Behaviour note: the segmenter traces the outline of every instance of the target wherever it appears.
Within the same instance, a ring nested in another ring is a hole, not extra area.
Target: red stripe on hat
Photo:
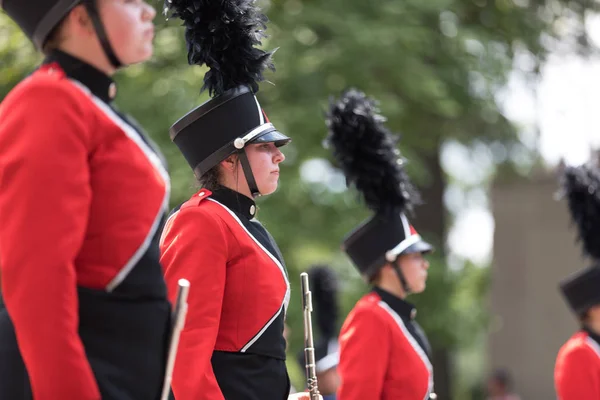
[[[270,122],[264,110],[265,109],[261,109],[262,112],[266,123],[270,123]]]
[[[411,225],[410,226],[410,234],[411,236],[416,235],[418,235],[418,233],[415,228]]]

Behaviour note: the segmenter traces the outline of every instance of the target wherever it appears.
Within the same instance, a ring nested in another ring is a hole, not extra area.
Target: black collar
[[[404,319],[413,320],[416,316],[416,310],[415,306],[408,302],[378,287],[374,287],[373,291],[378,294],[385,303],[386,303],[397,313]]]
[[[254,201],[248,197],[240,193],[223,186],[220,186],[213,191],[211,197],[215,200],[237,213],[248,219],[252,219],[256,214],[257,209]]]
[[[55,50],[44,60],[43,64],[47,64],[55,62],[59,64],[69,78],[76,80],[84,85],[97,97],[107,103],[111,102],[116,96],[116,86],[114,81],[108,76],[89,64],[71,55],[59,50]]]

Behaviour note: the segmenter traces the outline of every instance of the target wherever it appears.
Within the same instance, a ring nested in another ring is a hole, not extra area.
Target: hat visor
[[[421,253],[425,254],[430,253],[434,251],[434,247],[430,244],[422,240],[421,240],[417,242],[408,247],[403,251],[399,255],[408,254]]]
[[[278,147],[283,146],[291,142],[291,138],[290,138],[273,128],[266,131],[260,134],[256,137],[249,141],[249,144],[268,143],[274,143]]]

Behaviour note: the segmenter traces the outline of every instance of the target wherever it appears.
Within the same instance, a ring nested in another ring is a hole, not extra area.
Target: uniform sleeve
[[[600,358],[592,349],[582,346],[570,349],[567,353],[559,356],[555,368],[555,383],[558,399],[563,400],[600,399]]]
[[[190,290],[188,296],[188,309],[185,324],[181,334],[173,375],[172,388],[176,400],[224,400],[223,395],[219,387],[212,369],[211,359],[218,333],[225,285],[227,254],[225,228],[219,220],[199,208],[187,208],[172,216],[164,230],[161,242],[161,261],[165,271],[165,276],[171,300],[175,301],[178,280],[184,278],[190,281]]]
[[[28,371],[35,400],[74,399],[100,399],[99,390],[78,333],[78,316],[77,277],[74,263],[85,235],[91,198],[89,179],[87,126],[81,104],[66,88],[54,83],[29,88],[6,100],[0,111],[0,257],[3,297],[14,326],[21,353]]]
[[[344,325],[339,337],[340,347],[340,358],[338,368],[341,381],[337,394],[338,400],[352,400],[379,399],[381,396],[387,368],[390,346],[386,323],[377,313],[369,309],[363,309],[352,314]]]

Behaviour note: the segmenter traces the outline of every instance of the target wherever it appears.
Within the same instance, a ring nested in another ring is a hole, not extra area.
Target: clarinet
[[[311,400],[319,400],[320,396],[318,386],[316,371],[315,352],[314,348],[311,316],[312,310],[312,298],[309,286],[308,274],[304,272],[300,274],[301,279],[302,301],[304,325],[304,345],[306,376],[307,386]]]
[[[173,314],[170,339],[169,346],[167,363],[161,396],[160,400],[167,400],[170,393],[172,378],[180,335],[184,325],[188,305],[187,301],[190,285],[189,281],[185,279],[180,279],[178,282],[178,290]]]

